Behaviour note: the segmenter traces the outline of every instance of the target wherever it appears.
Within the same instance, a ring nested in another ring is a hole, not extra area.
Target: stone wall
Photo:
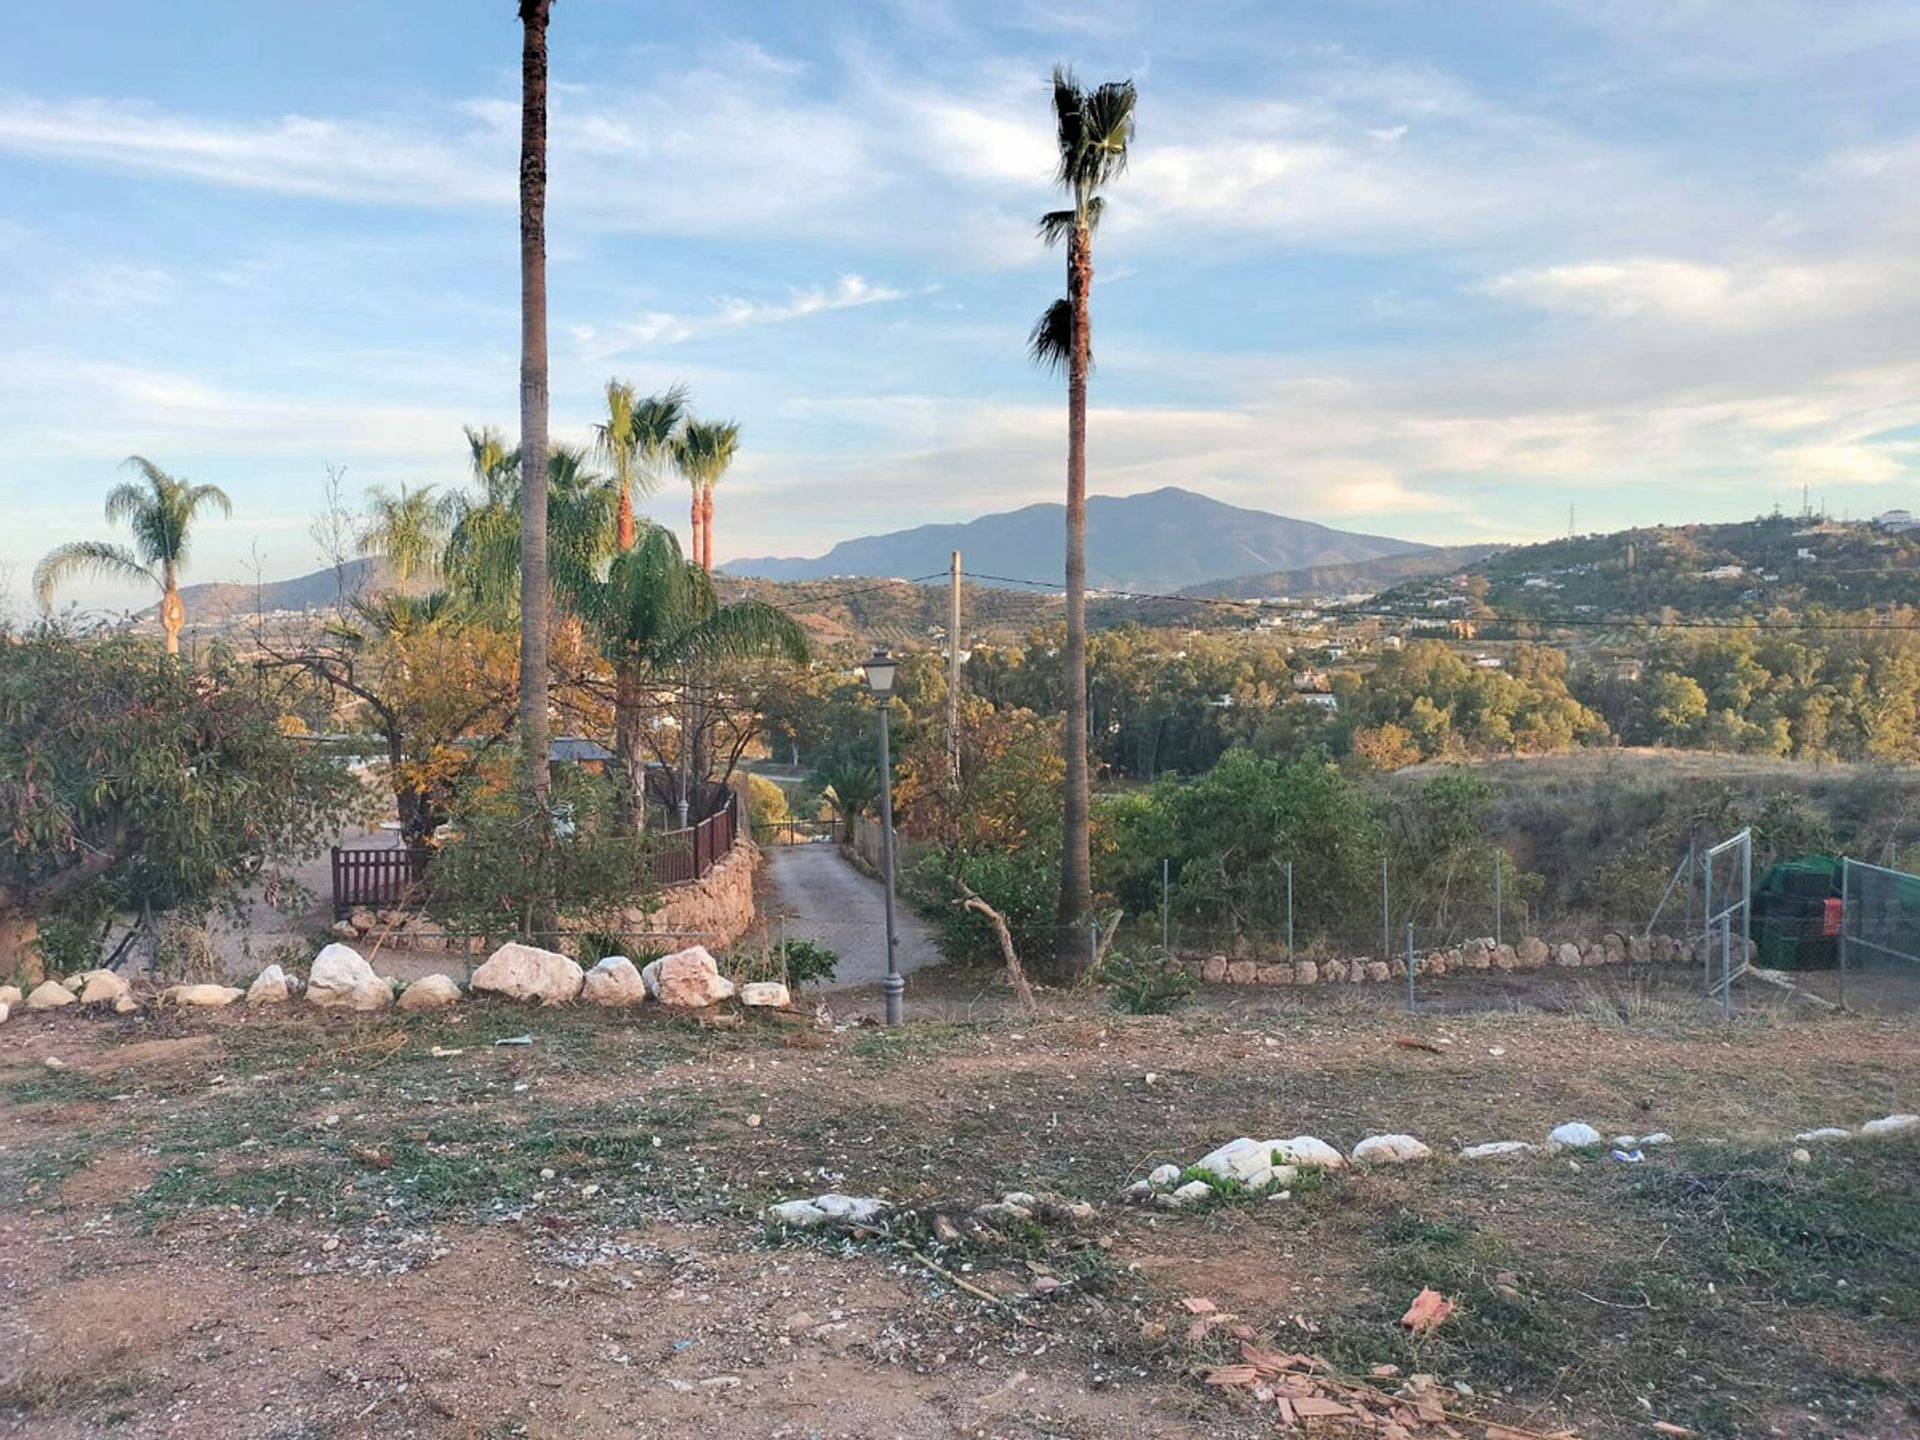
[[[651,914],[641,915],[643,930],[703,937],[701,942],[711,947],[727,946],[751,929],[756,921],[753,880],[762,855],[743,826],[732,850],[699,881],[667,890],[665,902]],[[629,911],[629,918],[642,912]]]
[[[731,849],[699,881],[666,889],[661,905],[650,913],[636,906],[605,915],[562,917],[562,929],[571,933],[598,931],[634,937],[637,950],[647,935],[680,936],[716,949],[733,943],[755,925],[754,876],[762,855],[744,826]],[[362,909],[330,928],[335,937],[354,944],[373,938],[384,948],[421,953],[454,953],[479,957],[487,952],[486,942],[478,936],[466,940],[448,935],[438,923],[411,911]],[[559,949],[571,952],[576,948],[570,939],[561,939]]]
[[[1699,941],[1685,942],[1670,936],[1625,936],[1612,932],[1598,942],[1550,942],[1532,936],[1515,946],[1483,938],[1414,958],[1416,977],[1435,977],[1475,971],[1530,971],[1550,968],[1573,969],[1623,964],[1699,965],[1702,960]],[[1198,979],[1208,983],[1282,985],[1385,982],[1406,979],[1405,957],[1383,960],[1366,956],[1307,959],[1269,963],[1218,955],[1183,955],[1182,964]]]

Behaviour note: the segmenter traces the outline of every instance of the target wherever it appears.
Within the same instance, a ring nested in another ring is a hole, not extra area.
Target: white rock
[[[23,991],[17,986],[9,984],[0,986],[0,1003],[11,1007],[20,1005],[24,998]]]
[[[648,997],[639,970],[627,956],[606,956],[585,974],[583,997],[588,1003],[610,1007],[620,1007],[641,1004]]]
[[[1145,1183],[1154,1190],[1168,1190],[1178,1184],[1182,1172],[1179,1166],[1169,1163],[1163,1163],[1150,1171]]]
[[[1428,1159],[1432,1153],[1430,1147],[1415,1137],[1403,1134],[1382,1134],[1367,1137],[1356,1145],[1351,1154],[1351,1159],[1358,1164],[1398,1164]]]
[[[130,986],[123,978],[111,971],[102,969],[91,972],[77,996],[82,1004],[111,1003],[131,993]]]
[[[1867,1122],[1860,1127],[1859,1133],[1861,1137],[1875,1137],[1905,1132],[1920,1126],[1920,1115],[1908,1113],[1898,1113]]]
[[[1212,1195],[1214,1189],[1204,1180],[1195,1180],[1182,1185],[1174,1190],[1169,1198],[1180,1205],[1190,1205],[1202,1202]]]
[[[1797,1164],[1811,1164],[1812,1156],[1810,1151],[1803,1147],[1794,1149],[1790,1155],[1790,1159]]]
[[[1273,1149],[1270,1143],[1242,1137],[1229,1142],[1204,1156],[1196,1162],[1196,1167],[1222,1179],[1231,1179],[1245,1184],[1264,1183],[1258,1177],[1270,1177],[1273,1163]]]
[[[1599,1145],[1602,1141],[1600,1134],[1591,1126],[1582,1122],[1567,1122],[1557,1127],[1548,1134],[1548,1142],[1551,1148],[1591,1148]]]
[[[1638,1144],[1640,1148],[1657,1147],[1673,1143],[1673,1137],[1665,1131],[1659,1131],[1639,1137]]]
[[[191,1008],[222,1008],[243,997],[245,992],[238,988],[213,984],[184,984],[171,987],[160,996],[162,1003]]]
[[[112,1007],[117,1014],[132,1014],[140,1008],[138,1003],[131,994],[119,997],[112,1002]]]
[[[730,998],[736,993],[733,983],[719,974],[716,962],[704,946],[696,945],[652,961],[642,971],[642,979],[649,996],[672,1008],[703,1008]]]
[[[1303,1135],[1287,1139],[1266,1142],[1278,1162],[1304,1167],[1317,1167],[1329,1169],[1341,1168],[1345,1163],[1345,1158],[1336,1148],[1317,1137]]]
[[[1532,1153],[1539,1148],[1529,1142],[1515,1141],[1495,1141],[1463,1148],[1459,1153],[1459,1158],[1470,1161],[1490,1159]]]
[[[744,1006],[758,1008],[789,1008],[792,1002],[789,989],[785,984],[778,982],[751,982],[739,988],[739,999]]]
[[[75,995],[60,982],[49,980],[34,988],[25,1001],[26,1008],[32,1010],[44,1010],[77,1003]]]
[[[876,1198],[856,1197],[833,1193],[827,1193],[814,1198],[784,1202],[769,1206],[766,1213],[769,1219],[798,1228],[811,1228],[828,1224],[854,1226],[869,1223],[888,1207],[887,1202]]]
[[[438,1009],[459,1003],[462,993],[458,984],[449,976],[436,973],[424,977],[409,984],[403,991],[396,1006],[403,1011],[414,1012]]]
[[[357,1011],[376,1011],[386,1008],[392,1001],[392,986],[375,974],[366,960],[354,948],[335,942],[326,946],[316,958],[308,976],[307,995],[308,1002],[321,1008],[339,1008]]]
[[[1804,1144],[1848,1139],[1852,1138],[1852,1132],[1846,1128],[1827,1126],[1794,1135],[1795,1140]]]
[[[249,986],[246,999],[249,1005],[265,1005],[287,1003],[292,999],[293,987],[291,979],[277,962],[264,968]]]
[[[584,973],[579,965],[564,954],[510,941],[500,947],[472,974],[471,985],[472,991],[495,993],[517,1000],[530,1000],[545,1004],[569,1002],[578,997],[583,987]]]

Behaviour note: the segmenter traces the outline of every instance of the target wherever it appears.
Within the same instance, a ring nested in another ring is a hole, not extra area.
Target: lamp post
[[[862,667],[865,683],[875,702],[879,718],[882,837],[886,934],[885,1021],[889,1026],[902,1024],[904,981],[898,970],[895,925],[895,847],[891,797],[890,740],[889,709],[897,664],[886,649],[878,648]]]

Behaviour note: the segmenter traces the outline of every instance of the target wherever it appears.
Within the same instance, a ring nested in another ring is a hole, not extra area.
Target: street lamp
[[[885,648],[878,648],[861,667],[866,686],[875,701],[879,717],[882,839],[884,878],[886,943],[885,1020],[889,1026],[902,1023],[904,981],[898,970],[895,925],[895,848],[891,796],[889,708],[898,665]]]

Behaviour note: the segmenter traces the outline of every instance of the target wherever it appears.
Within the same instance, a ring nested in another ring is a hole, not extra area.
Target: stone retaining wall
[[[611,913],[562,919],[562,928],[575,933],[595,931],[631,936],[689,937],[715,949],[731,944],[752,928],[756,918],[753,878],[762,856],[759,849],[742,826],[731,849],[699,881],[666,889],[662,903],[650,912],[635,906]],[[332,934],[350,944],[373,938],[386,948],[425,953],[449,953],[482,957],[489,949],[481,937],[449,936],[440,924],[413,911],[363,909],[332,927]],[[571,949],[571,942],[562,938],[560,949]]]
[[[1550,968],[1573,969],[1623,964],[1697,965],[1703,962],[1699,941],[1685,942],[1670,936],[1625,936],[1612,932],[1597,942],[1549,942],[1532,936],[1515,946],[1485,938],[1415,957],[1415,975],[1421,978],[1476,971],[1530,971]],[[1264,962],[1218,955],[1182,955],[1183,966],[1200,981],[1217,984],[1307,985],[1335,983],[1377,983],[1406,979],[1405,957],[1383,960],[1366,956]]]

